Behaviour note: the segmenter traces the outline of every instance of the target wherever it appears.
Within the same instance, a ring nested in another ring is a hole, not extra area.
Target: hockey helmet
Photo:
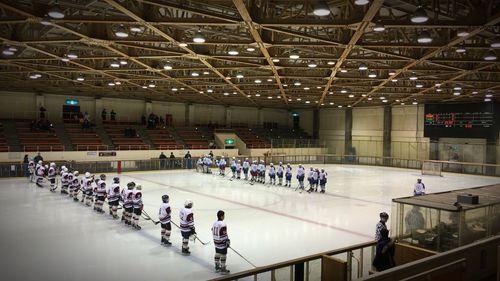
[[[127,188],[132,189],[136,186],[135,182],[130,182],[127,184]]]
[[[50,167],[47,165],[44,166],[46,170],[47,169]]]
[[[273,166],[275,164],[271,163],[270,162],[270,166]]]
[[[91,176],[90,172],[86,172],[85,175],[86,178],[90,178]]]
[[[106,175],[105,174],[101,174],[100,177],[101,180],[105,181],[106,179]]]
[[[68,168],[67,167],[63,167],[63,171],[66,172],[68,172]]]
[[[321,168],[321,171],[324,172],[324,168]]]
[[[280,162],[279,161],[279,165],[282,165],[284,163]]]
[[[225,212],[221,210],[220,209],[217,213],[217,216],[218,220],[223,220],[223,218],[225,214]]]
[[[113,180],[114,183],[119,183],[120,181],[119,177],[114,177]]]
[[[239,158],[237,162],[240,163],[241,163],[241,160]]]
[[[232,157],[232,159],[237,159],[234,157]]]
[[[75,177],[79,176],[79,172],[78,171],[74,171],[73,174]]]
[[[314,168],[312,167],[310,167],[310,170],[314,170]]]
[[[140,185],[138,185],[134,188],[137,190],[142,190],[142,186]]]
[[[64,165],[62,167],[61,165],[61,170],[63,170],[67,167]]]
[[[165,194],[165,195],[162,196],[162,199],[163,203],[168,203],[169,201],[169,196]]]
[[[57,165],[53,162],[51,162],[50,165],[50,167],[54,167]]]
[[[188,199],[187,199],[184,204],[184,207],[188,208],[192,208],[193,204],[192,200]]]
[[[40,160],[39,159],[38,164],[42,165],[44,163],[42,162],[44,161]]]
[[[250,159],[246,158],[244,159],[247,161]]]

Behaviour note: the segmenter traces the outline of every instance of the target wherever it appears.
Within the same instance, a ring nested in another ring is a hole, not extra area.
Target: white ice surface
[[[368,166],[324,165],[328,175],[327,194],[310,194],[293,190],[296,185],[295,178],[291,188],[265,186],[261,184],[250,185],[244,182],[190,171],[134,172],[121,174],[122,187],[130,180],[143,186],[145,209],[156,221],[162,194],[170,195],[174,222],[178,223],[178,211],[186,199],[193,199],[195,223],[199,238],[210,243],[206,246],[190,242],[191,256],[181,256],[181,233],[173,226],[171,239],[173,247],[160,246],[160,226],[141,219],[142,231],[134,230],[111,218],[107,214],[97,215],[92,209],[59,194],[49,192],[47,188],[38,188],[23,178],[0,179],[0,251],[3,257],[0,267],[3,280],[113,280],[121,281],[158,280],[205,280],[218,276],[213,271],[213,243],[210,230],[219,209],[225,210],[231,246],[257,266],[269,264],[371,240],[380,211],[390,212],[392,198],[411,195],[416,177],[422,177],[428,193],[498,183],[499,178],[456,174],[446,174],[442,177],[420,175],[420,171],[414,170]],[[232,273],[253,268],[230,250],[227,265]],[[114,174],[108,174],[108,185]]]

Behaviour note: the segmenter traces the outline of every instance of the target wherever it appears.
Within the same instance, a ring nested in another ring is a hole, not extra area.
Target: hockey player
[[[95,193],[96,199],[94,203],[94,210],[98,212],[99,213],[104,213],[103,206],[105,200],[106,194],[106,184],[105,179],[106,181],[106,175],[102,174],[101,174],[99,179],[96,184]]]
[[[279,167],[278,165],[277,170],[278,183],[281,187],[282,183],[284,174],[284,168],[282,162],[279,162]]]
[[[308,171],[307,178],[309,185],[310,190],[312,190],[313,184],[313,177],[314,171],[313,167],[310,167],[310,170]]]
[[[236,177],[237,179],[241,179],[241,173],[242,169],[241,160],[238,160],[236,166]]]
[[[230,271],[226,267],[226,262],[227,250],[230,246],[230,240],[227,233],[227,226],[224,221],[225,215],[224,211],[220,210],[217,213],[217,221],[213,223],[212,231],[215,248],[215,255],[214,259],[215,263],[215,271],[219,272],[223,275],[227,275]]]
[[[29,174],[29,180],[30,182],[34,182],[35,168],[35,163],[34,161],[30,159],[29,162],[28,166]]]
[[[225,175],[226,162],[223,156],[219,161],[219,173],[223,178]]]
[[[205,157],[204,162],[205,170],[206,168],[206,173],[209,173],[210,175],[211,171],[212,163],[212,159],[209,157]]]
[[[133,195],[132,199],[133,203],[133,216],[132,225],[135,229],[140,230],[141,228],[139,225],[139,219],[142,213],[143,208],[142,193],[142,187],[141,185],[137,185],[135,189],[134,189],[132,193]]]
[[[53,161],[50,165],[48,172],[48,177],[50,184],[50,190],[51,192],[55,192],[56,188],[57,188],[56,183],[56,177],[57,173],[56,169],[56,165]]]
[[[258,181],[261,183],[265,183],[265,173],[266,169],[265,165],[264,160],[260,160],[260,162],[257,169],[258,171]]]
[[[232,173],[231,178],[234,179],[236,178],[236,164],[237,166],[236,158],[234,157],[232,157],[231,164],[231,171]]]
[[[317,191],[319,180],[319,176],[320,172],[318,168],[315,168],[313,175],[313,180],[314,192],[318,192]]]
[[[268,183],[275,185],[276,183],[276,171],[274,166],[273,163],[270,163],[270,166],[268,174],[269,174],[270,182]]]
[[[254,160],[253,159],[252,164],[250,168],[251,180],[250,178],[251,183],[255,182],[257,179],[258,174],[257,167],[257,162],[258,161]]]
[[[61,194],[68,194],[69,179],[69,175],[71,174],[68,170],[68,168],[64,167],[62,168],[61,179]]]
[[[135,188],[136,184],[133,182],[128,182],[127,187],[123,189],[121,195],[123,201],[123,205],[122,222],[123,220],[126,225],[131,225],[132,216],[133,210],[133,189]]]
[[[43,162],[40,160],[36,166],[35,170],[36,176],[36,185],[39,187],[43,187],[42,183],[46,172],[46,168],[43,166]]]
[[[79,172],[74,170],[70,185],[70,197],[72,197],[74,201],[78,201],[78,200],[77,196],[79,191],[81,188],[81,180],[79,177]]]
[[[245,160],[242,165],[243,172],[245,177],[245,180],[248,180],[248,174],[250,166],[248,159],[249,158],[245,158]]]
[[[287,164],[286,173],[286,179],[285,186],[290,187],[291,187],[292,172],[292,168],[290,164],[290,163]]]
[[[425,186],[421,178],[417,179],[417,183],[415,184],[414,191],[414,196],[418,196],[425,195]]]
[[[84,205],[88,206],[91,206],[92,202],[93,194],[93,188],[94,180],[92,175],[88,172],[85,172],[85,177],[82,181],[82,198],[81,202],[86,204]],[[79,200],[76,197],[76,201],[74,197],[75,202]]]
[[[321,172],[319,174],[319,182],[321,190],[320,193],[325,193],[325,188],[327,181],[327,173],[323,170],[325,169],[321,169]]]
[[[299,188],[302,190],[300,191],[304,190],[304,184],[305,170],[300,163],[297,172],[297,176],[296,176],[299,182]]]
[[[203,172],[203,160],[201,156],[197,161],[197,172]]]
[[[184,204],[184,208],[181,209],[179,214],[180,220],[180,228],[182,236],[182,253],[186,255],[190,255],[189,246],[188,248],[189,237],[196,234],[194,223],[194,217],[192,209],[193,205],[192,201],[188,199]]]
[[[69,171],[68,170],[67,183],[69,192],[69,196],[72,197],[73,197],[73,187],[74,173],[73,173]]]
[[[159,212],[159,220],[161,224],[161,244],[166,246],[170,246],[173,244],[168,240],[170,239],[171,229],[171,210],[169,202],[169,196],[167,195],[163,195],[162,198],[162,204],[160,205]]]
[[[112,219],[116,219],[118,218],[117,211],[119,203],[120,195],[120,187],[119,185],[120,181],[119,177],[114,177],[113,179],[113,183],[109,189],[107,191],[107,195],[109,210],[109,214],[114,218]]]

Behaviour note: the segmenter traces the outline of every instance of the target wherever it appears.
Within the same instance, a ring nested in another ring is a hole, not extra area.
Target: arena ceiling
[[[320,0],[101,0],[36,0],[0,0],[0,36],[2,52],[0,56],[0,86],[3,90],[12,91],[145,99],[195,103],[284,108],[309,108],[409,104],[414,103],[495,101],[500,94],[500,65],[497,58],[500,45],[500,1],[492,0]]]

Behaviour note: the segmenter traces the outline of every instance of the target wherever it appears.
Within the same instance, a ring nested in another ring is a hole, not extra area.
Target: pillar
[[[264,119],[263,112],[262,108],[258,108],[258,124],[255,125],[261,126],[263,125]]]
[[[352,154],[352,123],[353,117],[352,112],[352,108],[346,108],[345,111],[345,143],[344,154],[347,155]]]
[[[99,124],[102,123],[102,118],[101,114],[104,107],[103,106],[103,102],[101,98],[100,97],[96,97],[95,100],[95,114],[94,118],[95,122]],[[107,109],[107,118],[109,121],[109,115],[110,111],[111,110]]]
[[[318,139],[319,139],[319,129],[320,125],[319,110],[317,109],[316,108],[313,112],[313,138]]]
[[[186,104],[185,109],[185,121],[188,126],[192,126],[194,125],[194,121],[195,109],[193,104]]]
[[[228,106],[226,106],[225,109],[225,124],[226,128],[230,128],[231,127],[232,119],[232,108]]]
[[[391,142],[392,120],[392,107],[390,106],[385,106],[384,108],[383,123],[383,157],[391,157]],[[383,162],[385,166],[390,166],[391,162],[389,158],[384,158]]]
[[[34,109],[35,114],[35,118],[37,119],[41,116],[39,116],[40,112],[39,110],[41,106],[45,107],[45,96],[44,98],[43,94],[37,94],[35,97],[35,111]],[[56,120],[58,119],[54,117],[56,116],[49,116],[49,112],[45,112],[45,116],[50,119]],[[26,117],[22,116],[20,117],[24,118]]]
[[[497,144],[498,140],[494,139],[487,139],[486,148],[486,164],[497,164]],[[486,171],[485,174],[491,176],[495,176],[496,174],[496,167],[486,167]]]
[[[145,103],[145,107],[144,114],[146,117],[147,118],[152,112],[153,114],[153,106],[152,101],[148,100]]]

